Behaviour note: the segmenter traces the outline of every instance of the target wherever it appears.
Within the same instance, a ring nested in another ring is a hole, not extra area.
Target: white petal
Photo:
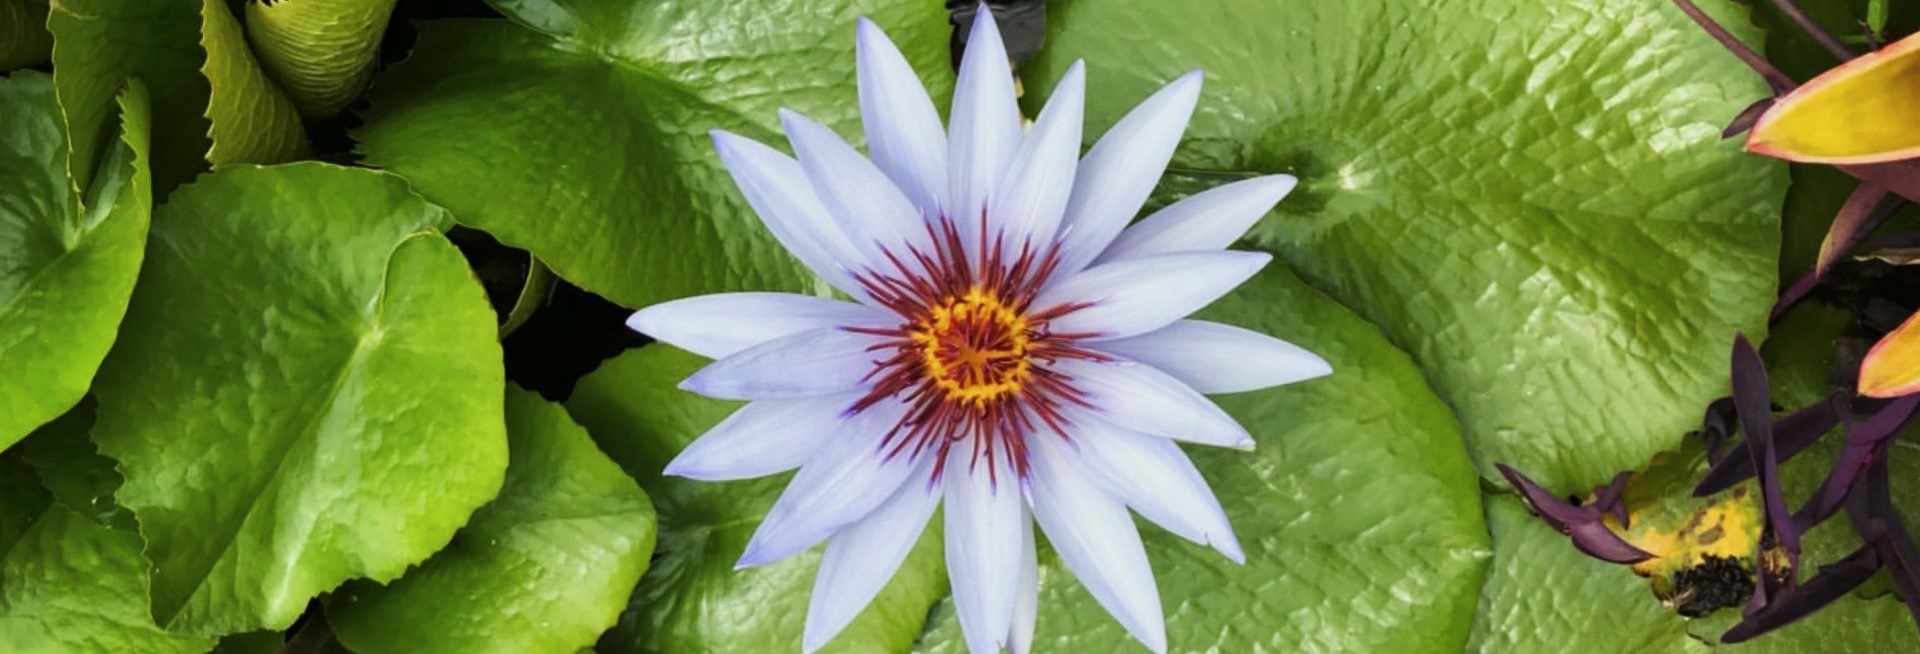
[[[1013,621],[1007,649],[1010,654],[1030,654],[1033,650],[1032,646],[1037,619],[1038,583],[1037,554],[1029,513],[1023,506],[1023,516],[1021,520],[1022,546],[1022,556]]]
[[[962,441],[948,458],[944,474],[946,558],[956,612],[970,651],[977,654],[999,652],[1009,639],[1017,601],[1023,526],[1026,520],[1020,482],[1001,457],[982,458],[974,470],[968,445]],[[996,481],[990,480],[988,466],[992,466]]]
[[[1065,74],[994,191],[988,214],[1004,232],[1006,247],[1015,252],[1030,241],[1037,251],[1050,243],[1058,227],[1069,196],[1078,159],[1085,89],[1084,64],[1076,60]]]
[[[1049,328],[1056,333],[1093,334],[1090,338],[1105,339],[1121,338],[1157,330],[1206,306],[1251,277],[1271,260],[1270,254],[1236,251],[1178,253],[1128,259],[1087,269],[1044,290],[1031,305],[1043,311],[1065,303],[1091,303],[1087,306],[1050,320]]]
[[[755,400],[808,397],[838,393],[859,388],[879,358],[867,349],[882,340],[878,337],[850,332],[836,326],[804,331],[770,341],[709,364],[682,382],[679,388],[713,398]]]
[[[1154,366],[1202,393],[1230,393],[1254,390],[1320,377],[1332,373],[1331,367],[1323,358],[1295,345],[1261,333],[1225,324],[1195,320],[1182,320],[1155,331],[1127,338],[1100,342],[1093,345],[1095,349]]]
[[[829,539],[814,585],[804,631],[803,651],[810,653],[824,646],[859,614],[894,575],[918,540],[941,497],[938,487],[929,484],[933,456],[927,456],[890,499],[866,517],[841,530]]]
[[[1205,397],[1172,377],[1148,365],[1123,360],[1103,363],[1064,359],[1049,365],[1053,371],[1071,376],[1071,384],[1087,394],[1094,409],[1069,408],[1067,418],[1072,421],[1077,413],[1091,411],[1099,418],[1147,434],[1209,445],[1247,449],[1254,446],[1252,438],[1234,419]]]
[[[774,562],[802,552],[844,527],[871,514],[911,477],[915,469],[925,470],[908,456],[888,457],[883,450],[885,436],[904,414],[904,406],[897,402],[882,402],[852,417],[843,429],[829,438],[826,445],[797,472],[748,543],[736,565],[737,569]]]
[[[1032,470],[1031,490],[1034,516],[1061,559],[1093,597],[1137,639],[1154,652],[1165,652],[1167,646],[1162,608],[1153,573],[1134,524],[1124,504],[1094,482],[1078,464],[1068,444],[1053,435],[1045,433],[1030,439]]]
[[[782,400],[763,400],[750,403],[736,411],[686,447],[665,468],[663,474],[707,481],[747,479],[769,475],[799,467],[823,446],[830,437],[841,433],[850,419],[844,414],[864,393],[857,392],[841,395]]]
[[[1224,249],[1238,239],[1298,184],[1296,178],[1288,175],[1271,175],[1231,183],[1185,198],[1153,214],[1124,230],[1105,251],[1096,258],[1096,264],[1128,258],[1167,253]]]
[[[713,130],[711,136],[717,153],[749,204],[778,241],[808,268],[841,290],[857,298],[864,297],[864,292],[848,271],[849,267],[858,268],[863,261],[847,237],[813,192],[800,165],[790,157],[762,143],[721,130]]]
[[[895,45],[878,26],[862,16],[857,22],[857,59],[859,100],[869,151],[875,164],[927,215],[941,215],[948,186],[946,137],[935,107],[910,65]]]
[[[1078,461],[1107,490],[1133,508],[1143,517],[1188,540],[1213,547],[1236,563],[1244,563],[1245,557],[1225,513],[1206,481],[1180,448],[1170,440],[1141,434],[1090,416],[1076,416],[1072,445],[1076,446]]]
[[[949,215],[960,229],[963,243],[972,248],[977,246],[982,225],[982,214],[995,183],[1006,171],[1021,143],[1021,119],[1015,98],[1009,60],[993,15],[984,9],[976,13],[959,69],[952,108],[949,130],[950,176]]]
[[[920,209],[889,178],[830,129],[793,111],[782,109],[780,115],[783,127],[818,197],[869,264],[877,267],[885,260],[881,252],[888,249],[903,255],[905,245],[923,243],[928,237],[926,222]]]
[[[706,295],[680,299],[650,306],[633,314],[626,323],[630,328],[658,340],[709,358],[724,358],[761,343],[803,331],[832,326],[880,326],[890,321],[887,314],[862,305],[819,297],[784,293],[749,292]]]
[[[1163,173],[1195,107],[1201,89],[1202,75],[1197,69],[1166,85],[1120,120],[1092,147],[1080,165],[1063,223],[1063,253],[1059,270],[1064,274],[1074,273],[1097,257],[1138,212]]]

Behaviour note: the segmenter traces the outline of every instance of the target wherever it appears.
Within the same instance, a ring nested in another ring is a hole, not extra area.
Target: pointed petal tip
[[[735,562],[733,570],[738,571],[773,563],[784,559],[784,556],[770,556],[764,543],[756,531],[755,538],[751,539],[742,554]]]
[[[992,39],[996,42],[1000,40],[1000,32],[997,25],[997,19],[987,2],[982,1],[976,5],[972,26],[969,31],[968,48],[975,42],[974,37],[987,37]],[[1006,59],[1003,45],[1002,47],[1001,59]]]
[[[722,129],[710,129],[708,133],[715,150],[724,158],[732,156],[743,145],[742,141],[751,141],[747,137]]]
[[[1255,178],[1252,182],[1258,185],[1263,193],[1273,197],[1273,204],[1277,204],[1297,188],[1299,180],[1296,176],[1285,174],[1275,174]],[[1269,206],[1268,211],[1273,207]]]
[[[1245,553],[1234,534],[1228,534],[1222,537],[1210,540],[1210,545],[1218,552],[1224,556],[1231,562],[1237,565],[1245,566],[1247,558]]]
[[[1204,85],[1204,70],[1199,68],[1193,68],[1166,84],[1162,92],[1176,93],[1187,104],[1193,104],[1197,99]]]
[[[649,307],[636,311],[629,316],[624,323],[626,327],[633,331],[644,335],[648,333],[648,329],[644,326],[648,321]]]
[[[857,63],[865,65],[869,62],[865,61],[874,54],[874,50],[884,45],[892,45],[891,40],[880,27],[866,16],[862,16],[857,19],[856,34],[856,51]]]

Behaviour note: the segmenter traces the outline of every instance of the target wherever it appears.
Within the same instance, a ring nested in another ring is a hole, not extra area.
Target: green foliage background
[[[760,652],[796,650],[818,552],[750,571],[730,567],[785,478],[713,485],[660,477],[666,460],[734,407],[673,388],[700,360],[662,345],[598,352],[581,371],[515,375],[512,361],[564,351],[536,343],[621,328],[557,310],[542,279],[625,308],[727,289],[809,291],[819,285],[759,226],[706,142],[717,127],[782,146],[775,110],[792,107],[860,143],[853,70],[854,19],[870,16],[901,46],[943,109],[952,86],[948,12],[932,0],[488,0],[486,5],[418,1],[0,0],[0,226],[0,652],[240,652],[292,647],[370,652]],[[1781,276],[1799,274],[1848,186],[1844,178],[1746,156],[1719,128],[1768,89],[1664,0],[1218,0],[1053,0],[1041,49],[1019,71],[1030,114],[1072,61],[1089,63],[1088,144],[1155,87],[1196,66],[1208,73],[1198,110],[1153,206],[1250,175],[1294,173],[1302,183],[1242,244],[1278,256],[1266,272],[1203,313],[1295,342],[1331,360],[1332,377],[1218,399],[1260,442],[1256,453],[1193,450],[1248,549],[1245,567],[1144,525],[1176,651],[1815,651],[1841,633],[1875,632],[1891,650],[1920,646],[1903,610],[1879,587],[1774,636],[1736,648],[1713,644],[1729,613],[1691,623],[1662,607],[1633,573],[1583,558],[1511,496],[1491,464],[1511,463],[1562,494],[1582,491],[1681,443],[1707,401],[1726,392],[1725,349],[1737,330],[1760,337]],[[838,652],[960,652],[935,527],[877,601],[827,649]],[[1043,552],[1039,651],[1140,651],[1049,554]],[[1809,307],[1783,321],[1768,350],[1779,382],[1817,397],[1843,321]],[[1765,7],[1710,0],[1708,10],[1802,78],[1829,66]],[[1807,2],[1823,22],[1849,32],[1866,1]],[[1811,489],[1831,451],[1790,466],[1788,484]],[[501,251],[518,263],[502,288],[491,267]],[[506,336],[547,312],[547,333]]]

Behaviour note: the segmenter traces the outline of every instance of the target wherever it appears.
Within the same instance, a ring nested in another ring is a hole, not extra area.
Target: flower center
[[[995,295],[977,287],[932,309],[927,317],[917,322],[910,331],[910,340],[920,351],[925,373],[949,400],[979,407],[1017,393],[1032,375],[1031,346],[1035,337],[1026,318]]]
[[[1070,376],[1051,369],[1059,359],[1106,360],[1106,356],[1079,346],[1078,340],[1092,335],[1051,332],[1048,322],[1087,305],[1030,306],[1060,260],[1057,243],[1036,249],[1030,242],[1009,253],[997,239],[981,233],[977,250],[970,257],[952,220],[929,221],[927,250],[912,246],[884,252],[891,269],[862,271],[855,276],[871,299],[902,318],[895,327],[844,327],[851,331],[882,337],[870,350],[876,353],[868,392],[848,409],[856,414],[884,400],[905,402],[908,411],[886,438],[888,456],[932,453],[937,456],[936,477],[950,455],[966,456],[974,463],[999,458],[1021,479],[1028,475],[1026,438],[1037,432],[1051,432],[1065,439],[1067,405],[1092,406]]]

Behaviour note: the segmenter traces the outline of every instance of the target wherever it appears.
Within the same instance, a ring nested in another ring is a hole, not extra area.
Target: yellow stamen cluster
[[[1032,374],[1029,353],[1032,337],[1027,319],[994,294],[975,287],[963,296],[946,298],[910,330],[911,341],[921,349],[925,373],[951,400],[980,407],[1018,392]]]

